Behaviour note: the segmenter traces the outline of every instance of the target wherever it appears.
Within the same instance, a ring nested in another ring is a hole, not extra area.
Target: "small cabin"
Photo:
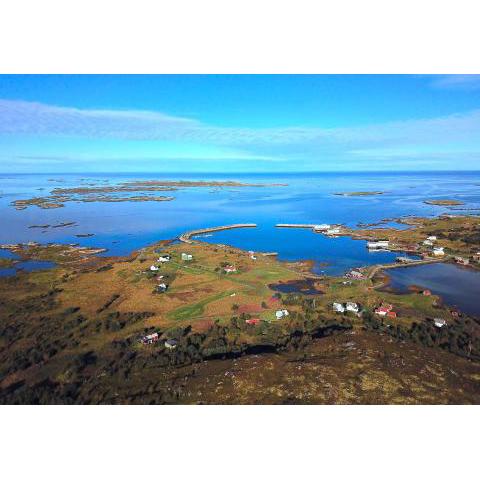
[[[289,314],[288,310],[284,309],[282,310],[277,310],[275,314],[277,319],[280,319],[289,315]]]
[[[185,253],[182,253],[181,256],[182,261],[191,261],[193,259],[193,255]]]
[[[173,349],[177,347],[178,343],[178,341],[173,339],[167,339],[164,344],[165,348],[169,349]]]
[[[159,283],[155,288],[155,292],[158,293],[163,293],[167,291],[168,289],[168,285],[164,283]]]
[[[441,328],[445,326],[446,325],[446,321],[444,319],[438,318],[434,318],[434,325],[439,328]]]
[[[169,262],[171,260],[171,256],[169,255],[163,255],[159,257],[157,261],[161,263]]]
[[[360,309],[359,305],[357,303],[353,302],[347,302],[346,305],[346,310],[354,313],[358,313]]]
[[[245,320],[245,323],[249,325],[258,325],[260,323],[260,319],[258,318],[250,318]]]
[[[332,306],[333,306],[333,310],[338,313],[343,313],[345,312],[345,308],[343,304],[342,303],[334,302]]]
[[[158,271],[159,269],[160,268],[154,265],[151,265],[150,267],[150,271]]]

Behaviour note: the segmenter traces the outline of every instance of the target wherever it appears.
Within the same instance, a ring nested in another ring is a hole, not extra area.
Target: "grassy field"
[[[358,334],[366,329],[363,319],[353,314],[334,315],[332,302],[358,302],[369,312],[383,303],[391,303],[399,317],[387,320],[394,326],[409,328],[416,324],[426,324],[427,317],[442,317],[454,326],[455,321],[448,309],[440,304],[435,296],[424,296],[415,292],[399,295],[375,288],[378,279],[367,279],[344,284],[345,278],[314,279],[319,291],[313,295],[285,294],[278,300],[271,285],[279,282],[304,281],[306,274],[305,264],[281,263],[273,257],[257,254],[254,261],[247,252],[228,246],[201,244],[188,245],[160,242],[126,257],[114,258],[93,256],[97,250],[58,245],[22,247],[18,253],[20,257],[56,261],[57,268],[0,278],[0,399],[15,387],[32,403],[37,397],[29,388],[36,384],[47,403],[52,388],[57,392],[51,401],[68,398],[68,387],[80,392],[76,398],[96,402],[116,402],[115,392],[122,392],[122,402],[131,403],[137,398],[176,402],[177,374],[166,369],[186,361],[198,362],[200,350],[208,356],[228,351],[245,352],[251,346],[274,347],[276,343],[301,352],[314,330],[321,333],[334,325],[328,334],[352,328]],[[465,249],[465,239],[475,235],[476,225],[472,219],[411,220],[417,227],[413,238],[421,238],[442,228],[450,235],[438,240]],[[385,365],[379,363],[377,375],[362,375],[361,388],[354,387],[359,397],[374,401],[382,398],[400,403],[401,396],[392,385],[392,395],[381,397],[377,389],[390,374],[398,381],[398,375],[385,370]],[[177,358],[165,352],[161,342],[155,346],[142,346],[138,341],[144,334],[158,332],[165,338],[182,338],[182,354]],[[354,401],[352,396],[305,396],[301,391],[314,380],[317,370],[312,368],[312,377],[302,387],[291,370],[291,386],[298,401]],[[245,377],[242,384],[246,391],[222,392],[221,401],[250,401],[254,382]],[[280,388],[282,401],[288,401],[286,389],[277,386],[282,379],[274,374],[268,388]],[[268,360],[263,366],[290,369],[290,358],[284,357],[285,363]],[[412,231],[397,231],[395,239],[400,242],[412,237]],[[412,402],[429,401],[440,397],[412,394]],[[289,309],[288,319],[277,320],[274,313],[279,309]],[[155,293],[155,286],[165,282],[169,288],[165,293]],[[165,263],[157,263],[160,254],[170,254],[171,260]],[[186,262],[181,260],[181,253],[193,254],[193,260]],[[182,391],[181,402],[188,402],[189,387]],[[224,273],[225,265],[235,265],[236,273]],[[261,319],[256,326],[245,323],[251,317]],[[373,353],[379,350],[369,335],[368,341]],[[441,360],[446,366],[450,354],[443,351]],[[163,382],[168,379],[170,391],[167,396]],[[261,398],[274,404],[275,395]],[[470,401],[473,396],[458,397],[459,401]],[[408,388],[414,391],[415,384],[413,376]],[[341,365],[336,363],[331,372],[338,372]],[[159,271],[151,272],[151,265],[158,265]],[[367,396],[369,389],[375,389],[376,395]],[[462,342],[463,332],[454,333]],[[450,387],[455,389],[457,384],[450,379]],[[205,398],[206,403],[214,401],[214,397]],[[357,374],[349,367],[353,377]]]

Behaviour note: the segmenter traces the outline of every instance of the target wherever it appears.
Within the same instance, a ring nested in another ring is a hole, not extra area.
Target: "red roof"
[[[389,311],[387,314],[387,316],[392,318],[396,318],[397,316],[396,312],[392,311]]]
[[[247,319],[245,322],[250,325],[256,325],[260,323],[260,319],[258,318],[249,318],[251,319]]]

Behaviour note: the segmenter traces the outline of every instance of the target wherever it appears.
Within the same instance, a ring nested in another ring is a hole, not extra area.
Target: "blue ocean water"
[[[396,173],[200,174],[52,174],[44,175],[6,174],[0,175],[0,243],[14,243],[30,241],[76,243],[83,245],[108,248],[106,255],[123,255],[159,240],[175,238],[186,230],[236,223],[257,223],[259,228],[218,232],[203,240],[213,242],[224,243],[254,251],[277,251],[281,260],[314,259],[317,263],[316,272],[324,271],[329,274],[340,274],[352,267],[392,261],[396,255],[389,252],[368,252],[364,242],[347,238],[328,238],[307,230],[275,229],[275,223],[332,223],[352,226],[410,215],[433,216],[442,213],[480,213],[480,172],[429,172],[420,173],[402,172]],[[170,202],[66,203],[64,208],[45,210],[35,206],[18,211],[10,205],[13,200],[46,195],[55,187],[73,187],[89,183],[112,185],[120,182],[145,179],[158,180],[233,180],[249,183],[284,183],[288,186],[203,188],[182,188],[174,192],[166,192],[176,198]],[[424,199],[454,198],[465,203],[461,210],[423,204]],[[333,195],[340,191],[386,191],[380,196],[350,197]],[[58,224],[64,222],[76,222],[74,226],[58,228],[27,228],[33,225]],[[90,233],[95,236],[80,239],[74,235]]]

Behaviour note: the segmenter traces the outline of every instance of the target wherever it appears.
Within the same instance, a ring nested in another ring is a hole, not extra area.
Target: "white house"
[[[233,273],[237,271],[236,267],[231,265],[226,265],[228,266],[224,267],[224,272],[227,273]]]
[[[193,258],[194,257],[190,254],[182,253],[181,255],[181,259],[184,261],[191,261]]]
[[[345,311],[345,307],[340,303],[334,302],[333,304],[333,308],[335,312],[340,313],[344,313]]]
[[[433,242],[431,240],[427,239],[428,240],[424,240],[423,243],[422,241],[423,245],[428,246],[433,246]]]
[[[437,239],[437,237],[435,236],[428,236],[427,239],[428,240],[432,242],[436,241]]]
[[[357,303],[353,302],[347,302],[346,305],[346,310],[349,311],[356,313],[360,312],[359,311],[359,306]]]
[[[389,241],[387,240],[383,240],[379,241],[371,241],[367,242],[367,248],[370,249],[381,249],[388,248],[389,246]]]
[[[325,235],[339,235],[341,232],[339,228],[330,228],[332,229],[327,229],[325,233],[327,234]]]
[[[277,310],[275,314],[277,319],[280,319],[289,315],[289,314],[288,310],[283,309],[285,310]]]
[[[154,265],[152,265],[151,267],[150,265],[150,270],[153,271],[158,271],[159,269],[160,268]]]
[[[446,321],[444,319],[438,318],[434,318],[434,323],[436,327],[441,328],[445,326],[446,325]]]
[[[169,262],[171,257],[169,256],[171,255],[163,255],[159,257],[157,261],[162,263],[167,262]]]
[[[164,344],[166,348],[171,349],[177,348],[176,347],[178,343],[176,340],[172,339],[167,339]]]
[[[433,255],[438,256],[445,256],[444,247],[434,247],[433,250]]]
[[[157,342],[159,339],[159,333],[155,332],[153,333],[142,337],[141,342],[144,344],[151,344]]]
[[[157,285],[156,290],[159,293],[163,293],[167,291],[168,287],[169,286],[164,283],[161,283]]]
[[[321,224],[319,225],[314,225],[313,230],[316,232],[322,232],[327,231],[331,229],[331,225],[327,224]]]

